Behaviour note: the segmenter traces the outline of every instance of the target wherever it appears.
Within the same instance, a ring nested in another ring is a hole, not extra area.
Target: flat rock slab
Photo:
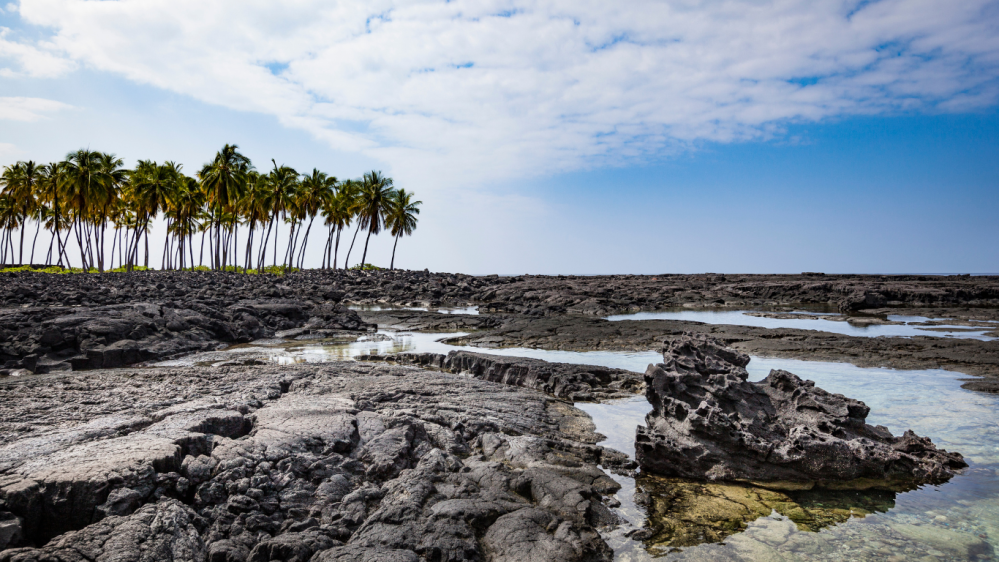
[[[382,356],[359,356],[358,360],[381,361],[426,367],[453,373],[469,375],[482,380],[535,389],[566,400],[589,402],[628,397],[644,391],[644,382],[641,374],[625,370],[589,365],[550,362],[538,359],[495,355],[463,351],[451,351],[447,355],[430,353],[404,353]]]

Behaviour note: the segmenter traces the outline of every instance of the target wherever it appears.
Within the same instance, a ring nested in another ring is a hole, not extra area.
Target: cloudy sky
[[[496,0],[470,1],[23,0],[0,6],[0,165],[24,159],[48,162],[82,146],[115,153],[127,159],[177,160],[192,173],[226,142],[236,143],[264,170],[272,158],[306,172],[315,166],[342,179],[381,169],[425,202],[417,234],[399,243],[398,266],[476,273],[777,272],[998,272],[999,258],[999,0],[630,0],[626,2]],[[388,262],[391,239],[373,241],[374,263]]]

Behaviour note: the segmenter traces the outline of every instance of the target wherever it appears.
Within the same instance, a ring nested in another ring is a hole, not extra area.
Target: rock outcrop
[[[900,437],[893,437],[886,427],[865,424],[869,408],[862,402],[824,391],[786,371],[774,370],[761,382],[749,383],[745,367],[751,358],[708,336],[687,334],[671,342],[664,352],[664,363],[650,366],[645,375],[646,395],[654,410],[646,416],[646,427],[638,427],[635,456],[644,471],[665,476],[724,481],[747,481],[774,488],[843,487],[874,487],[897,488],[928,482],[944,482],[966,465],[961,455],[937,449],[930,440],[908,431]]]
[[[627,397],[640,393],[644,387],[641,375],[627,370],[588,365],[561,363],[521,357],[495,355],[462,351],[450,351],[447,355],[430,353],[403,353],[383,356],[359,355],[358,360],[381,361],[431,368],[452,373],[466,374],[482,380],[535,389],[563,399],[588,402]]]
[[[121,367],[141,362],[178,356],[271,336],[277,331],[298,328],[300,334],[348,331],[363,332],[374,330],[374,326],[363,322],[354,311],[339,303],[302,298],[202,299],[196,297],[185,301],[166,300],[94,306],[28,306],[0,311],[0,362],[5,369],[23,369],[36,373]]]

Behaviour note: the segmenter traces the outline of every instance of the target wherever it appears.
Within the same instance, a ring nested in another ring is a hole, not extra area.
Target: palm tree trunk
[[[349,261],[349,257],[357,237],[360,227],[360,221],[357,226],[359,227],[355,230],[355,234],[352,240],[350,247],[346,256],[343,268],[348,270]]]
[[[275,223],[274,239],[275,237],[274,243],[273,262],[273,266],[276,267],[276,259],[278,244],[278,237],[279,239],[278,230],[279,224]]]
[[[368,244],[372,232],[370,228],[369,231],[367,235],[363,255],[362,253],[361,267],[363,268],[365,263],[367,263],[366,260],[366,253],[368,248]]]
[[[45,260],[45,265],[48,266],[51,262],[52,252],[55,240],[54,234],[50,239],[50,245],[49,245]]]
[[[25,216],[21,223],[20,234],[20,241],[19,260],[21,263],[21,265],[24,265],[23,260],[23,253],[24,239],[25,229],[27,222],[27,217]]]
[[[338,256],[338,250],[342,229],[342,228],[337,227],[336,240],[334,247],[333,262],[333,269],[336,270],[336,264],[338,259],[337,254]]]
[[[204,249],[205,235],[208,228],[202,229],[202,233],[199,258],[199,267],[203,266],[203,259]],[[193,264],[193,258],[192,261]]]
[[[286,250],[286,254],[284,258],[283,263],[286,273],[291,264],[290,264],[292,249],[296,227],[296,221],[293,219],[290,230],[288,244]]]
[[[273,216],[269,222],[268,220],[268,227],[265,233],[262,229],[262,235],[263,239],[260,248],[257,263],[258,273],[262,273],[266,260],[266,251],[268,247],[268,243],[270,238],[270,235],[274,222]]]
[[[390,270],[394,270],[394,258],[398,241],[401,236],[401,232],[400,235],[397,235],[394,242],[392,256],[390,264]]]
[[[40,231],[41,223],[40,217],[36,225],[36,232],[33,239],[32,246],[31,255],[29,261],[33,263],[34,259],[35,247],[37,243],[37,239]]]
[[[252,251],[252,246],[254,230],[254,224],[251,222],[249,229],[248,238],[244,259],[244,271],[250,270],[250,262]]]
[[[305,252],[307,245],[308,239],[315,216],[313,215],[305,232],[299,257],[299,269],[302,269],[304,265],[304,258]]]
[[[168,218],[167,220],[166,237],[165,235],[164,247],[161,262],[161,269],[165,270],[168,266],[167,257],[169,252],[170,232],[170,228],[172,223],[172,219]]]

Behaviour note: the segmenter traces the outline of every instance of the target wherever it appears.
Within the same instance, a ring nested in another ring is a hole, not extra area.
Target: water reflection
[[[742,311],[680,310],[682,311],[643,312],[605,317],[610,321],[635,320],[678,320],[700,322],[710,324],[722,324],[768,328],[768,329],[787,328],[822,331],[860,337],[876,337],[880,336],[899,337],[928,336],[976,339],[988,342],[997,338],[983,334],[994,329],[990,327],[977,327],[949,325],[940,322],[944,319],[934,319],[925,317],[889,315],[888,321],[901,323],[858,325],[849,322],[847,317],[834,314],[802,313],[783,313],[781,318],[758,316],[758,312]]]
[[[373,312],[383,311],[404,310],[435,312],[445,314],[454,314],[479,315],[478,306],[458,307],[433,308],[429,307],[405,307],[374,305],[350,305],[347,307],[353,310]]]
[[[779,492],[757,487],[735,484],[699,482],[642,475],[637,480],[636,503],[645,507],[649,537],[644,539],[644,546],[651,556],[665,555],[679,548],[721,542],[731,535],[745,531],[750,523],[776,512],[794,523],[798,531],[813,532],[844,522],[855,517],[862,518],[873,513],[887,512],[895,506],[896,492],[880,490],[854,491],[815,490],[794,492]]]

